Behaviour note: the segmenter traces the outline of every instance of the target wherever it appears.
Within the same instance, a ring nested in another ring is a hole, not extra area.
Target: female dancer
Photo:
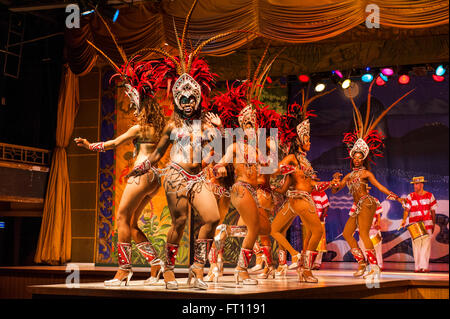
[[[261,255],[261,267],[264,271],[258,275],[257,278],[266,279],[270,276],[275,277],[275,270],[273,266],[271,241],[269,236],[271,232],[271,225],[269,217],[273,215],[278,199],[271,187],[270,182],[271,174],[263,174],[260,172],[257,178],[257,195],[259,206],[259,219],[260,225],[259,238],[261,245],[255,245],[256,248],[260,250]],[[266,133],[269,133],[270,128],[276,128],[279,122],[280,116],[278,113],[265,107],[266,108],[257,108],[258,116],[258,127],[266,129]],[[266,152],[265,156],[271,156],[272,154],[276,154],[276,142],[270,136],[266,138]],[[257,264],[252,270],[256,270]],[[255,255],[258,251],[254,249]]]
[[[228,147],[225,155],[215,167],[218,176],[226,176],[227,172],[225,168],[226,164],[232,162],[234,166],[235,182],[231,190],[231,202],[238,212],[243,221],[247,227],[247,233],[243,241],[237,265],[235,269],[235,279],[237,284],[242,280],[244,285],[254,285],[258,284],[257,280],[250,278],[247,271],[248,265],[253,254],[253,246],[259,233],[258,199],[256,190],[257,186],[258,166],[256,162],[257,153],[255,144],[256,138],[254,129],[256,125],[256,114],[251,105],[249,105],[240,112],[239,121],[241,127],[245,132],[247,139],[243,140],[239,139]]]
[[[287,114],[283,115],[280,120],[281,139],[282,143],[292,140],[292,144],[290,148],[291,154],[284,158],[279,164],[281,174],[290,176],[285,182],[285,189],[290,186],[292,189],[287,190],[286,196],[288,200],[272,222],[272,236],[281,246],[286,248],[291,254],[293,261],[290,268],[298,268],[299,281],[318,282],[317,278],[313,276],[311,271],[317,252],[317,247],[322,236],[323,230],[321,223],[316,213],[315,206],[310,193],[314,189],[326,189],[327,183],[319,183],[312,178],[315,173],[309,161],[307,160],[306,155],[310,148],[310,126],[308,117],[312,114],[306,110],[310,103],[317,98],[331,92],[331,90],[306,100],[302,106],[295,103],[289,107]],[[307,230],[311,232],[311,237],[309,243],[304,255],[297,252],[282,234],[298,214]],[[302,91],[303,99],[304,101],[304,94]]]
[[[351,133],[346,133],[343,141],[347,146],[351,160],[350,165],[353,171],[348,174],[341,180],[342,174],[338,173],[334,174],[332,182],[332,192],[335,193],[347,186],[350,193],[353,197],[356,208],[347,222],[344,229],[343,235],[351,248],[351,252],[359,265],[358,269],[354,274],[355,277],[360,277],[368,270],[367,275],[363,278],[379,278],[381,271],[378,265],[374,247],[369,234],[377,206],[377,200],[369,194],[368,187],[368,181],[382,192],[387,195],[387,199],[399,201],[402,205],[404,200],[379,183],[370,169],[369,162],[369,153],[373,156],[382,156],[383,141],[384,137],[375,129],[377,125],[386,114],[401,100],[414,90],[408,92],[391,105],[374,121],[369,124],[370,107],[371,99],[372,82],[369,89],[367,104],[366,116],[364,123],[360,112],[351,98],[354,113],[355,125],[355,131]],[[368,261],[370,265],[369,269],[363,253],[359,247],[357,242],[353,236],[356,228],[359,228],[359,233],[365,247]]]
[[[102,51],[89,41],[88,43],[101,53],[117,72],[112,78],[119,76],[125,87],[125,92],[130,99],[131,106],[136,109],[134,113],[139,123],[133,126],[125,133],[113,140],[95,143],[91,143],[85,138],[74,138],[76,145],[94,151],[102,152],[113,149],[131,140],[136,144],[137,157],[135,162],[138,166],[149,154],[153,152],[160,137],[165,123],[165,118],[153,96],[155,88],[154,84],[148,76],[148,72],[152,67],[152,63],[142,62],[136,63],[132,60],[128,60],[122,48],[118,46],[118,42],[103,18],[99,15],[115,43],[124,63],[121,69]],[[127,286],[133,274],[131,264],[131,238],[135,241],[138,250],[151,266],[151,277],[143,283],[150,285],[156,283],[160,277],[162,263],[158,256],[156,251],[145,235],[139,228],[137,224],[141,213],[152,197],[158,190],[160,186],[160,179],[157,170],[153,168],[144,176],[129,179],[123,193],[117,213],[117,222],[118,240],[117,247],[119,268],[114,278],[105,282],[105,286],[117,286],[124,282]]]
[[[145,176],[130,178],[127,183],[122,196],[117,213],[117,221],[118,241],[117,245],[119,268],[113,280],[105,281],[105,286],[112,286],[119,285],[126,279],[126,286],[132,276],[131,259],[131,238],[135,241],[137,249],[145,258],[151,266],[151,277],[145,281],[145,284],[153,284],[158,281],[160,274],[161,262],[154,248],[145,235],[139,228],[137,224],[142,211],[156,193],[161,185],[158,173],[153,167]],[[147,158],[147,156],[153,152],[159,139],[159,135],[162,129],[164,118],[160,108],[152,99],[148,98],[141,102],[141,112],[139,115],[140,124],[132,126],[128,131],[113,140],[97,143],[90,143],[87,139],[81,138],[75,138],[76,145],[94,151],[98,151],[103,152],[110,149],[114,149],[123,144],[132,140],[137,144],[138,152],[135,163],[138,164]]]

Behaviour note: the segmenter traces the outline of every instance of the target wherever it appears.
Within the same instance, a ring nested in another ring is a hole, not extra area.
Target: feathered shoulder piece
[[[374,82],[373,80],[369,88],[366,113],[364,121],[359,110],[356,106],[353,98],[350,97],[353,108],[353,115],[355,127],[355,132],[344,133],[344,137],[343,141],[346,145],[351,159],[358,152],[362,153],[364,159],[370,154],[375,157],[382,157],[383,153],[384,145],[383,141],[384,137],[376,128],[379,123],[389,111],[403,99],[415,90],[415,88],[407,92],[388,107],[375,119],[371,118],[369,122],[371,103],[371,93]]]

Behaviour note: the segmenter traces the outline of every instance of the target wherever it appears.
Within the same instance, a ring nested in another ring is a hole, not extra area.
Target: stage
[[[338,270],[334,269],[314,271],[320,283],[299,283],[295,271],[288,272],[287,278],[259,280],[258,286],[246,286],[235,284],[231,268],[225,270],[225,276],[220,279],[219,283],[209,283],[209,289],[205,291],[187,287],[186,269],[176,269],[177,279],[179,286],[179,290],[166,290],[162,278],[155,286],[144,286],[142,277],[144,273],[140,271],[131,280],[129,286],[113,287],[105,287],[102,281],[81,283],[77,286],[62,284],[38,285],[28,286],[27,290],[33,298],[39,299],[46,298],[122,298],[129,299],[138,298],[203,299],[349,299],[449,299],[449,278],[448,273],[429,273],[425,274],[395,271],[387,271],[383,272],[379,282],[368,282],[364,279],[356,279],[352,277],[353,270]]]

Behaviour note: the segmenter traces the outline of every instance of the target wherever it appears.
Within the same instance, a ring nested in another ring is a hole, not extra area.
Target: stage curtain
[[[364,23],[367,15],[365,6],[376,3],[380,10],[380,26],[412,29],[425,28],[448,24],[449,12],[449,2],[445,0],[420,1],[406,0],[345,0],[341,1],[327,0],[222,0],[199,0],[191,19],[187,36],[188,44],[196,44],[213,35],[233,30],[243,30],[257,32],[266,38],[293,43],[307,43],[321,41],[341,34]],[[174,22],[180,38],[182,32],[185,18],[192,1],[178,0],[163,0],[158,12],[152,4],[137,4],[131,7],[121,7],[118,22],[109,25],[128,56],[145,47],[161,47],[177,55]],[[122,62],[113,42],[97,16],[88,17],[83,22],[83,27],[78,29],[69,29],[66,33],[66,46],[69,52],[68,61],[72,70],[77,73],[80,68],[85,69],[87,64],[96,53],[84,40],[90,39],[118,64]],[[227,55],[258,36],[254,34],[244,33],[234,33],[226,37],[218,39],[205,47],[203,53]]]
[[[72,72],[66,63],[63,67],[58,103],[57,125],[56,132],[56,145],[53,151],[49,178],[46,193],[41,228],[36,253],[34,260],[37,263],[44,263],[54,265],[62,264],[70,260],[71,256],[71,209],[69,179],[67,163],[67,158],[66,147],[68,146],[73,130],[74,122],[79,105],[79,93],[78,76]],[[95,56],[83,71],[78,75],[83,75],[89,73],[95,63]]]

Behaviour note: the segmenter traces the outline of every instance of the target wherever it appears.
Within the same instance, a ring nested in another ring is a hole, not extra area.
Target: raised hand
[[[74,140],[76,144],[78,147],[82,147],[89,150],[89,148],[90,144],[88,140],[80,137],[76,137],[78,138],[74,138]]]
[[[338,187],[340,183],[341,179],[341,178],[343,175],[342,173],[338,172],[337,172],[332,175],[333,178],[331,182],[332,187]]]
[[[210,122],[213,126],[218,127],[222,126],[221,120],[219,116],[211,112],[208,112],[205,116],[208,122]]]

